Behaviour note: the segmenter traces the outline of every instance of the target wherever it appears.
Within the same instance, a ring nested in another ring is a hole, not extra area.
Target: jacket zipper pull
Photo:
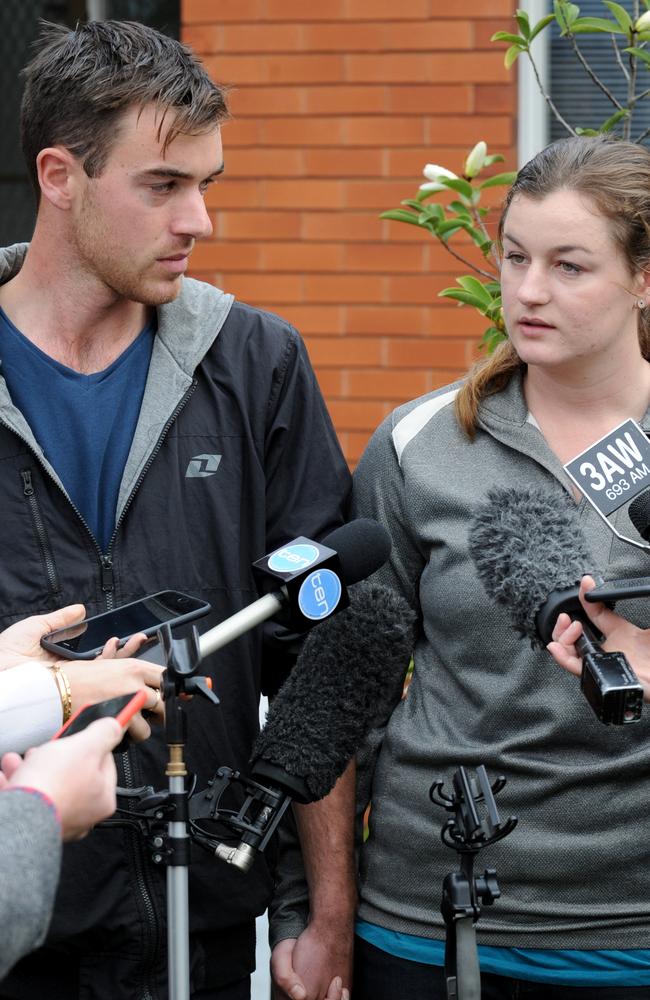
[[[26,497],[30,497],[34,495],[34,489],[32,484],[31,473],[28,469],[21,472],[21,476],[23,481],[23,492]]]
[[[105,593],[110,592],[114,589],[113,568],[113,564],[109,556],[103,556],[101,562],[101,581],[102,591]]]

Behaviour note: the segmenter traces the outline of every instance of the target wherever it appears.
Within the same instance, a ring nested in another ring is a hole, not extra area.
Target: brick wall
[[[214,79],[232,85],[231,104],[235,119],[224,127],[226,175],[208,196],[215,234],[193,252],[193,274],[291,320],[303,333],[345,451],[354,464],[373,429],[396,404],[450,381],[468,367],[485,324],[469,310],[436,298],[437,292],[465,271],[425,233],[413,227],[377,219],[380,212],[414,195],[425,162],[436,162],[460,171],[466,151],[480,138],[506,157],[506,169],[514,168],[516,73],[504,71],[502,50],[488,40],[495,30],[512,30],[513,0],[476,0],[462,7],[434,0],[182,0],[183,38],[200,54]]]

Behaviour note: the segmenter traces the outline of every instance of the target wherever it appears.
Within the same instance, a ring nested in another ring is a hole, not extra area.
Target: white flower
[[[442,178],[457,179],[457,175],[451,171],[441,166],[434,164],[426,164],[423,170],[423,174],[429,182],[420,185],[419,191],[441,191],[448,190],[446,185],[440,183],[438,179]]]
[[[650,10],[648,10],[639,17],[634,26],[634,30],[639,33],[646,31],[650,31]]]
[[[487,152],[487,144],[483,141],[479,141],[471,151],[468,156],[465,162],[464,172],[464,176],[471,179],[477,175],[483,167]]]

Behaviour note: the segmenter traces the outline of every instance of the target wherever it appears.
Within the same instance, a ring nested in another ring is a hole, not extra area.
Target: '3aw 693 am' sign
[[[650,487],[650,442],[641,427],[633,419],[625,421],[565,465],[565,470],[580,490],[603,517],[613,513],[620,507],[628,503],[638,494]]]

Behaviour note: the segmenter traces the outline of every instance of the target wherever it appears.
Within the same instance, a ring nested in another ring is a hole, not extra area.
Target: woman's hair
[[[592,137],[571,137],[554,142],[538,154],[521,169],[506,197],[498,228],[498,244],[500,248],[506,215],[514,197],[520,194],[539,201],[557,190],[570,190],[591,199],[603,217],[609,221],[612,235],[623,255],[631,276],[650,269],[650,151],[639,145],[602,136]],[[479,405],[482,399],[503,389],[513,374],[525,368],[510,342],[506,340],[487,358],[480,360],[470,371],[466,382],[456,397],[456,416],[463,428],[471,439],[476,431]],[[650,310],[639,310],[638,328],[640,348],[644,358],[650,361]]]

